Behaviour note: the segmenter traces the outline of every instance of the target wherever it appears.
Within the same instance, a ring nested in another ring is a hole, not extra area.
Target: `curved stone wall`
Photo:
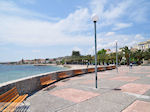
[[[24,93],[30,94],[41,89],[42,87],[40,83],[40,78],[46,76],[50,75],[52,79],[54,79],[58,81],[62,79],[58,77],[58,74],[62,72],[65,72],[68,76],[69,77],[76,76],[74,75],[79,75],[79,74],[76,73],[79,71],[80,71],[80,75],[83,75],[81,74],[91,73],[95,71],[95,68],[89,68],[87,69],[79,69],[59,71],[53,72],[44,73],[33,76],[28,77],[12,81],[7,82],[0,85],[0,94],[1,94],[9,90],[15,86],[16,86],[17,90],[18,90],[19,94],[26,94]],[[101,71],[114,69],[117,67],[113,66],[107,66],[105,67],[98,67],[98,72]]]

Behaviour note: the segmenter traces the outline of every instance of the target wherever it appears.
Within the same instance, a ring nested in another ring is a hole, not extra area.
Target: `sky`
[[[91,54],[92,56],[94,53],[94,25],[91,19],[92,14],[97,14],[99,18],[97,22],[97,46],[98,50],[103,49],[115,49],[115,40],[117,40],[119,48],[126,46],[133,46],[140,42],[145,41],[150,39],[150,1],[148,0],[0,0],[0,62],[14,61],[18,61],[22,59],[49,58],[54,58],[64,56],[68,56],[72,54],[72,50],[78,50],[83,55]]]

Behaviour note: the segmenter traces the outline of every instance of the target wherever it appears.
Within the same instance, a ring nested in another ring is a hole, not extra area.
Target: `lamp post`
[[[93,15],[92,16],[92,21],[94,22],[94,26],[95,36],[95,86],[97,89],[97,45],[96,32],[96,23],[98,20],[99,19],[97,15],[95,14]]]
[[[131,52],[130,53],[131,47],[129,47],[129,70],[130,68],[130,62],[131,64],[130,60]]]
[[[125,66],[125,52],[123,52],[123,54],[124,64]]]
[[[118,73],[118,47],[117,49],[118,45],[117,43],[118,41],[117,40],[115,41],[116,45],[116,69]]]

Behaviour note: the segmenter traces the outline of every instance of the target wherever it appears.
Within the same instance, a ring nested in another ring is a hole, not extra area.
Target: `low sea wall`
[[[16,87],[20,95],[21,94],[30,94],[41,89],[42,87],[40,83],[40,78],[47,76],[49,76],[50,75],[52,79],[56,80],[57,81],[61,80],[61,77],[60,79],[59,74],[63,72],[64,73],[68,75],[68,77],[70,77],[74,76],[79,75],[77,72],[80,71],[80,75],[88,73],[96,72],[94,68],[87,68],[85,69],[79,69],[69,70],[59,71],[44,73],[33,76],[28,77],[12,81],[7,82],[0,85],[0,94],[4,93],[14,87]],[[97,68],[98,72],[108,70],[114,69],[117,67],[115,66],[107,66],[103,67],[99,67]]]

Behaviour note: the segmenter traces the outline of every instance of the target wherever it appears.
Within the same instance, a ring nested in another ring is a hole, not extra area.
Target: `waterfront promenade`
[[[150,112],[150,66],[142,66],[134,67],[130,70],[129,67],[123,66],[119,68],[119,72],[117,73],[115,69],[113,70],[98,72],[98,89],[95,88],[95,75],[94,73],[90,73],[62,80],[46,87],[39,91],[31,95],[26,99],[25,104],[25,105],[29,106],[28,111],[33,112]]]

